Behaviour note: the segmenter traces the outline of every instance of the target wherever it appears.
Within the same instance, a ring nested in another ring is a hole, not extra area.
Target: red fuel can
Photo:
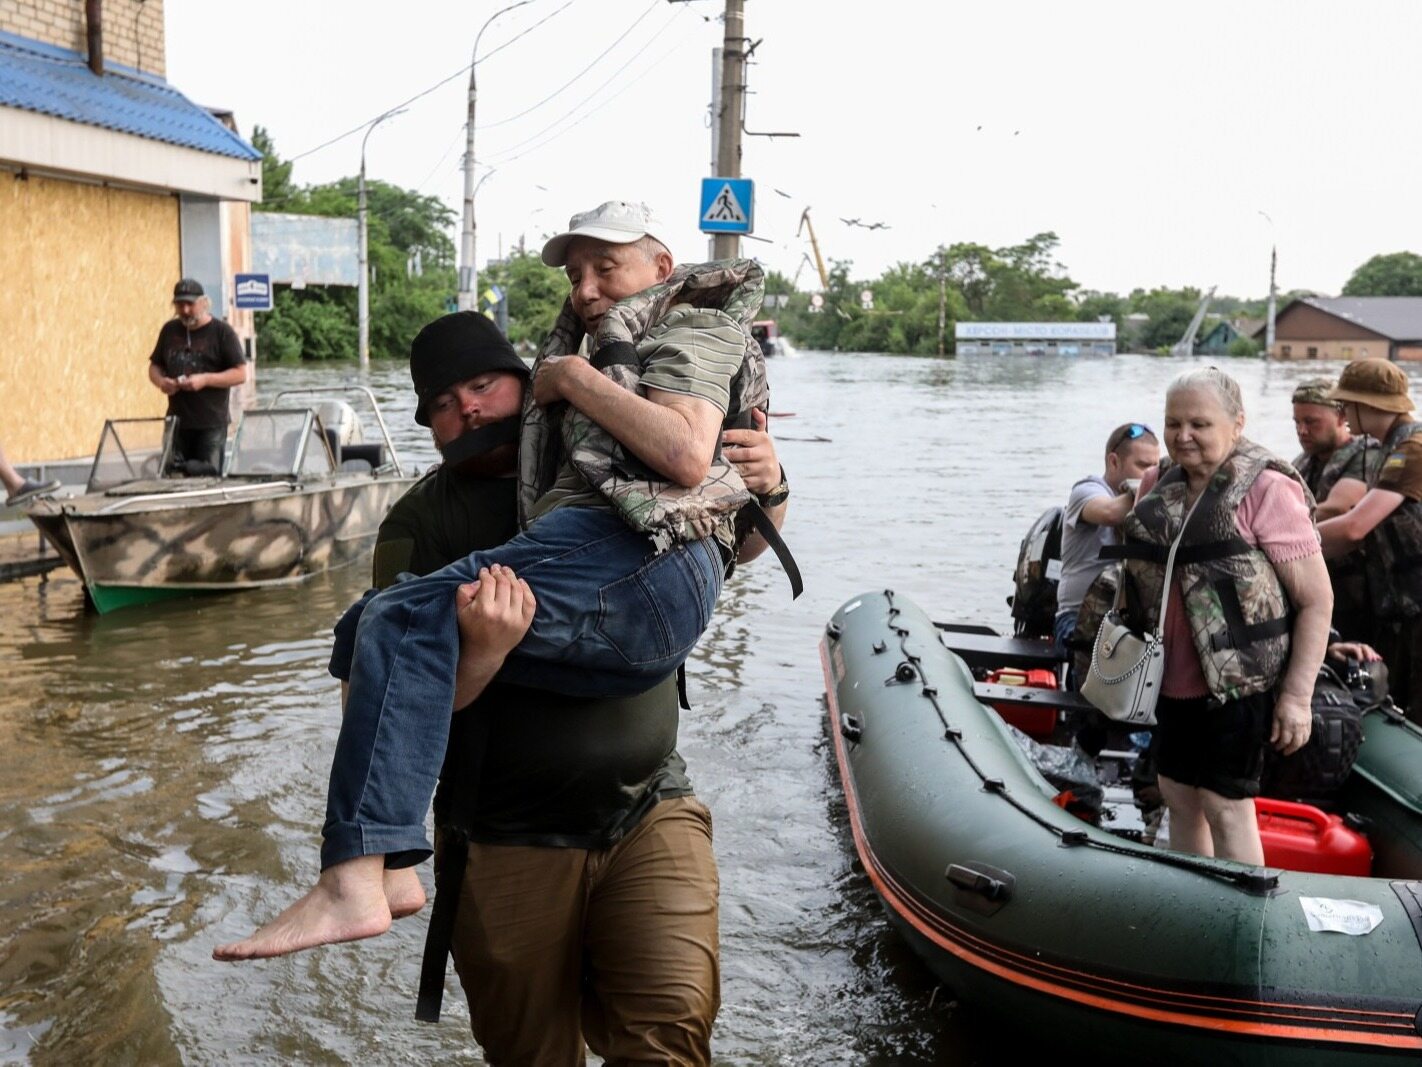
[[[1267,865],[1295,871],[1362,876],[1370,876],[1373,853],[1367,838],[1344,824],[1342,818],[1306,804],[1261,797],[1254,800]]]
[[[1036,740],[1049,740],[1055,729],[1058,709],[1050,704],[1028,705],[1003,703],[992,705],[998,714],[1007,722]],[[990,684],[995,684],[1051,690],[1058,689],[1055,673],[1047,668],[1025,669],[1005,668],[990,672],[985,679]]]

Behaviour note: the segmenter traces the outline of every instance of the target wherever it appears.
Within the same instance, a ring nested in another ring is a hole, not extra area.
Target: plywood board
[[[0,173],[0,362],[0,440],[13,463],[60,459],[92,453],[105,418],[162,415],[167,401],[147,380],[147,360],[163,322],[171,315],[171,289],[180,272],[177,198],[43,177]]]

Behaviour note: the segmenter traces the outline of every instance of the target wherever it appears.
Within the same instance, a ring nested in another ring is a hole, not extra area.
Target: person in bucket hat
[[[1361,359],[1348,364],[1327,399],[1339,403],[1352,430],[1381,441],[1379,463],[1361,499],[1348,513],[1320,522],[1319,531],[1326,557],[1337,557],[1363,547],[1367,608],[1375,620],[1374,644],[1388,664],[1391,695],[1413,721],[1422,723],[1422,424],[1414,421],[1409,377],[1401,367],[1385,359]]]

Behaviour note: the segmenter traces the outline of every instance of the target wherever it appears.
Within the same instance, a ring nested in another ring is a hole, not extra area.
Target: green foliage
[[[566,275],[559,269],[546,266],[537,252],[514,252],[501,262],[492,264],[480,274],[480,289],[496,283],[503,290],[509,303],[509,340],[515,344],[538,346],[551,328],[568,296],[569,286]]]
[[[314,289],[294,291],[284,285],[276,289],[273,310],[258,316],[258,347],[267,360],[322,360],[355,358],[358,341],[354,294],[335,289]]]
[[[370,345],[372,358],[404,359],[413,336],[427,323],[443,313],[456,288],[454,245],[447,233],[456,217],[439,199],[378,181],[367,181],[368,250],[370,266]],[[265,358],[281,360],[351,359],[358,355],[357,291],[346,287],[314,287],[297,291],[282,287],[277,290],[273,311],[257,315],[258,348]],[[264,201],[257,209],[332,217],[357,217],[359,179],[352,177],[316,186],[297,187],[290,183],[291,163],[281,161],[267,132],[259,126],[253,132],[253,145],[263,152]],[[422,273],[416,274],[409,268],[418,259]]]
[[[255,207],[258,211],[268,210],[281,211],[286,209],[281,205],[295,192],[290,179],[293,163],[281,160],[276,154],[274,143],[265,127],[258,125],[253,128],[251,143],[262,155],[262,179],[263,201]]]
[[[1395,253],[1376,255],[1359,267],[1343,288],[1343,296],[1422,296],[1422,256],[1404,251]]]
[[[1228,344],[1226,351],[1230,357],[1257,357],[1260,353],[1261,349],[1258,343],[1252,338],[1244,336],[1238,336]]]
[[[1157,288],[1149,291],[1138,289],[1132,292],[1129,302],[1131,312],[1145,314],[1150,317],[1139,338],[1140,344],[1147,349],[1163,349],[1167,350],[1183,337],[1198,307],[1202,294],[1195,288],[1180,289]]]

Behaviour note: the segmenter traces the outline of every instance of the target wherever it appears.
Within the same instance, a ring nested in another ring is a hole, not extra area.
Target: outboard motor
[[[1035,521],[1022,541],[1014,576],[1014,594],[1007,599],[1015,622],[1014,633],[1018,637],[1052,638],[1057,605],[1057,588],[1061,570],[1061,543],[1064,514],[1063,507],[1057,506],[1046,510]]]

